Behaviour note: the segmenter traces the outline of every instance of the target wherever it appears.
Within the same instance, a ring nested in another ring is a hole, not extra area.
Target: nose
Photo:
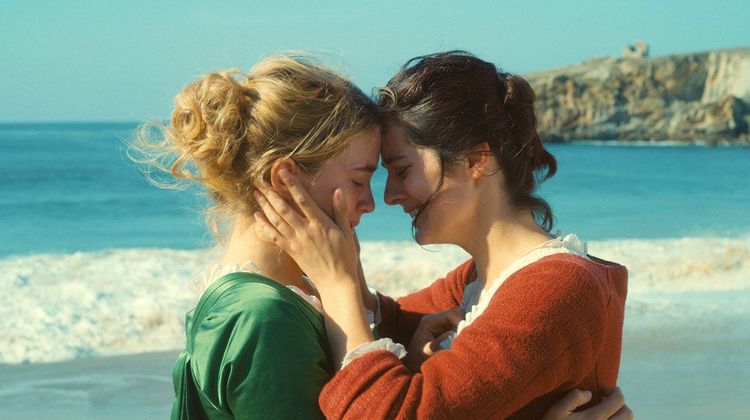
[[[400,182],[393,177],[389,175],[387,178],[386,183],[384,194],[384,202],[389,205],[395,205],[399,203],[404,197]]]

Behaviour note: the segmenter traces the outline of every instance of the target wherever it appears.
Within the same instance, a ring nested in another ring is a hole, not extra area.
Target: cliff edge
[[[565,68],[532,73],[525,76],[536,92],[540,134],[546,141],[566,141],[576,139],[617,140],[669,140],[702,141],[710,143],[750,143],[750,47],[652,58],[635,56],[598,58]]]

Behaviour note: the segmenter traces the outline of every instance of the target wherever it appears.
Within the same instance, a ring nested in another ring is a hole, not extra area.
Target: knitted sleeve
[[[391,298],[378,293],[382,319],[378,327],[378,334],[382,337],[388,337],[399,343],[408,345],[422,317],[426,314],[438,312],[458,307],[461,302],[465,285],[476,277],[473,260],[468,260],[449,273],[443,278],[436,280],[433,284],[426,288],[395,300]]]
[[[606,285],[582,264],[571,259],[552,256],[526,267],[509,278],[494,296],[487,310],[456,338],[451,349],[437,353],[424,363],[419,373],[411,374],[393,353],[381,351],[371,353],[357,359],[334,376],[321,392],[320,405],[327,418],[507,418],[540,397],[553,392],[572,388],[592,371],[605,334],[607,295]],[[524,409],[524,416],[541,417],[552,401],[548,400],[534,411]]]

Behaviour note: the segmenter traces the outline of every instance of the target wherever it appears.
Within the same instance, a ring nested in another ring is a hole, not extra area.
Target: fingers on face
[[[279,204],[277,200],[276,206],[269,199],[270,195],[276,194],[269,190],[261,192],[257,190],[253,193],[255,198],[262,211],[262,218],[258,219],[258,214],[255,215],[256,219],[260,221],[262,225],[266,224],[265,228],[271,228],[278,234],[285,237],[290,237],[294,232],[291,226],[287,223],[286,218],[282,215],[277,207]],[[270,237],[268,234],[267,229],[263,231]],[[287,217],[292,217],[288,214],[287,212]]]
[[[292,226],[300,226],[304,224],[304,218],[283,198],[273,190],[269,189],[264,190],[260,190],[261,194],[266,201],[277,215],[285,222]],[[266,212],[267,216],[268,212]]]
[[[348,204],[345,198],[343,193],[340,189],[336,189],[333,194],[332,198],[333,202],[332,204],[334,215],[335,221],[338,226],[345,231],[351,230],[351,227],[349,223],[348,212]]]
[[[256,221],[256,229],[263,235],[269,239],[284,250],[287,243],[284,237],[280,234],[276,228],[267,218],[262,212],[255,212],[254,217]]]
[[[279,175],[284,184],[287,188],[292,199],[302,212],[308,219],[314,216],[319,216],[320,208],[316,205],[307,191],[295,176],[286,170],[280,170]]]

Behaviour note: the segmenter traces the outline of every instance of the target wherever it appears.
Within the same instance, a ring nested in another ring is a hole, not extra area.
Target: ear
[[[281,170],[285,170],[296,176],[299,176],[300,172],[299,166],[291,158],[280,158],[273,163],[270,170],[270,187],[284,198],[289,198],[291,197],[286,186],[281,179],[279,174]]]
[[[477,179],[492,173],[496,169],[495,161],[491,150],[487,142],[482,142],[469,149],[469,153],[467,155],[467,165],[471,179]]]

